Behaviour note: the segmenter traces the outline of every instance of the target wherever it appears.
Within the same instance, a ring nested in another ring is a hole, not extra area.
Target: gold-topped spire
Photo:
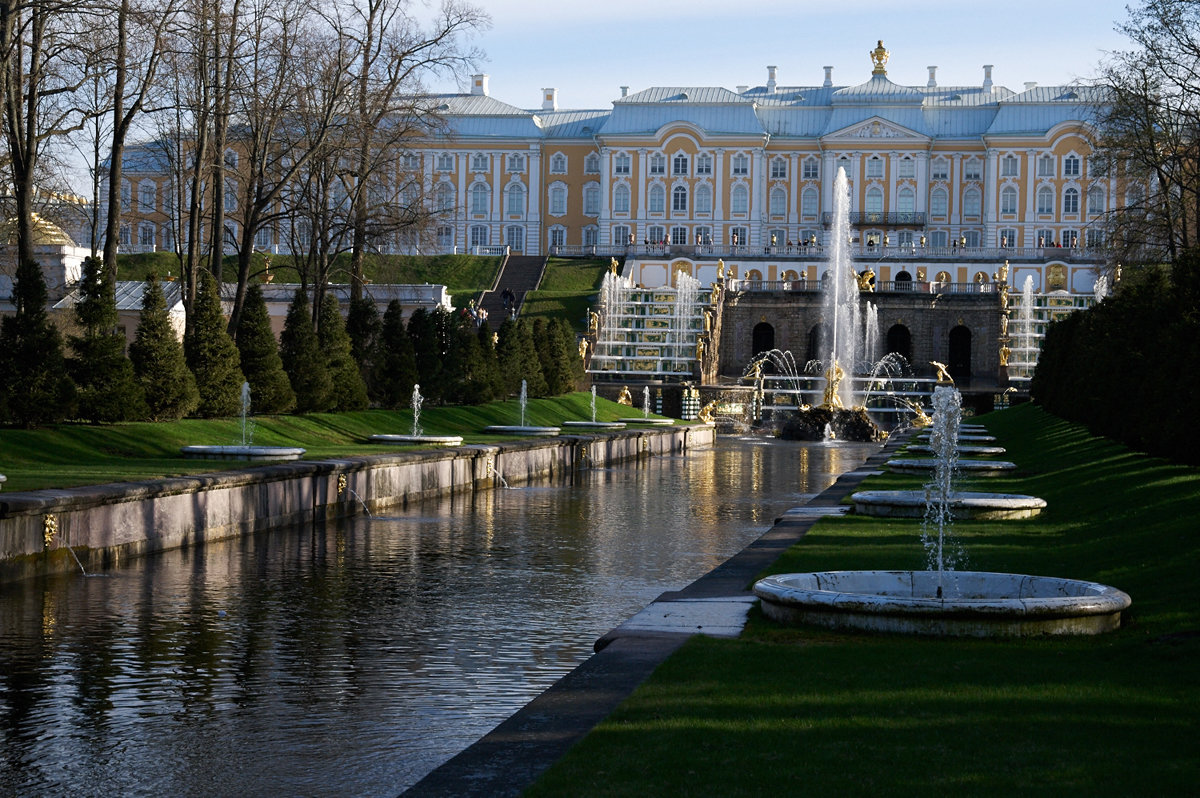
[[[874,65],[872,75],[886,75],[886,67],[890,54],[883,46],[882,40],[878,40],[877,48],[869,53]]]

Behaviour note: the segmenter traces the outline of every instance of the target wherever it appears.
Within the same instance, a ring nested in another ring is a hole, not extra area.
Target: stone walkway
[[[856,470],[841,475],[834,484],[802,506],[786,511],[766,533],[724,563],[680,591],[665,593],[643,610],[598,640],[595,654],[477,742],[435,770],[403,794],[412,798],[472,796],[517,796],[579,740],[608,715],[693,634],[706,634],[717,637],[738,637],[756,598],[749,591],[753,578],[799,540],[820,518],[843,514],[849,508],[839,504],[868,476],[874,475],[904,440],[891,440]]]

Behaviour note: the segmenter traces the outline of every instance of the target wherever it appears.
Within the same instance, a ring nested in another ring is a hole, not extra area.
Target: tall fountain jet
[[[834,186],[834,203],[828,276],[822,285],[824,322],[827,333],[820,352],[823,372],[828,375],[844,374],[852,376],[863,353],[863,338],[858,285],[850,253],[850,234],[849,213],[850,199],[848,179],[843,168],[838,168]],[[841,407],[856,407],[851,380],[845,379],[833,388]]]

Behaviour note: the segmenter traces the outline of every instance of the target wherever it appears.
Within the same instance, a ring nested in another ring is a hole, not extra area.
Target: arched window
[[[743,184],[734,186],[731,196],[731,213],[744,214],[748,213],[749,199],[749,192],[747,187]]]
[[[1106,200],[1104,190],[1099,186],[1094,185],[1087,191],[1087,212],[1089,216],[1097,216],[1105,212],[1106,208]]]
[[[685,186],[680,185],[674,187],[672,191],[672,211],[675,213],[686,213],[688,206],[688,192]]]
[[[774,157],[770,163],[770,179],[786,179],[787,175],[787,160],[782,157]]]
[[[930,212],[933,217],[945,217],[948,213],[948,194],[944,189],[939,188],[932,191],[930,202]]]
[[[963,201],[963,212],[965,216],[972,217],[979,217],[981,214],[981,192],[975,188],[971,188],[964,192]]]
[[[524,213],[525,209],[525,189],[522,183],[513,183],[505,190],[506,208],[506,214],[514,215]]]
[[[799,279],[798,275],[796,271],[791,269],[789,269],[782,272],[781,279],[786,282],[793,282]]]
[[[1006,186],[1001,190],[1000,201],[1000,210],[1001,214],[1010,215],[1015,215],[1018,211],[1018,194],[1015,188],[1011,186]]]
[[[772,216],[785,216],[787,212],[787,193],[783,188],[777,187],[770,191],[769,206],[769,214]]]
[[[760,270],[756,269],[749,269],[746,273],[746,281],[752,283],[762,283],[762,274]]]
[[[439,182],[436,200],[438,211],[450,211],[454,209],[455,203],[455,190],[453,184],[447,181]]]
[[[471,214],[485,214],[489,212],[490,198],[490,188],[487,183],[479,182],[473,185],[471,189]]]
[[[619,184],[614,188],[613,201],[613,210],[617,213],[630,213],[630,203],[631,193],[628,186],[623,184]]]
[[[803,217],[810,219],[815,218],[819,212],[819,193],[816,188],[810,186],[803,191],[801,199],[801,213]]]
[[[550,170],[552,173],[561,174],[567,172],[567,159],[565,155],[561,153],[557,153],[552,156],[550,164]]]
[[[1037,214],[1053,214],[1054,210],[1054,194],[1053,189],[1049,186],[1041,186],[1037,192]]]
[[[694,211],[698,214],[708,214],[712,212],[712,189],[708,184],[702,183],[696,188],[695,205]]]
[[[915,213],[915,193],[911,187],[905,187],[900,189],[897,195],[897,203],[896,210],[900,213]]]
[[[880,215],[883,211],[883,193],[881,189],[877,187],[872,187],[866,192],[865,205],[864,209],[867,214]]]
[[[598,184],[594,183],[590,183],[584,187],[583,200],[583,213],[587,216],[598,216],[600,212],[600,188]]]
[[[1063,214],[1078,214],[1079,208],[1080,195],[1078,189],[1074,187],[1069,187],[1064,190],[1063,197]]]
[[[650,188],[648,195],[648,211],[652,213],[663,213],[665,210],[665,188],[661,185],[655,185]]]
[[[584,171],[588,174],[598,174],[600,170],[600,159],[598,153],[589,153],[586,157],[584,163]]]

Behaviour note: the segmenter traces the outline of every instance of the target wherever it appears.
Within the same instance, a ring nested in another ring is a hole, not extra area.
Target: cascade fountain
[[[1013,344],[1010,350],[1008,369],[1009,378],[1013,381],[1023,382],[1031,378],[1040,354],[1040,337],[1036,330],[1035,305],[1033,294],[1033,277],[1027,275],[1023,283],[1016,316],[1012,324],[1011,340]]]
[[[951,522],[961,508],[963,495],[952,488],[961,398],[952,386],[940,386],[935,390],[934,445],[940,463],[922,495],[922,542],[926,545],[930,568],[924,571],[842,571],[784,574],[760,579],[753,588],[767,617],[785,624],[813,624],[833,628],[938,636],[971,636],[978,637],[1097,634],[1119,628],[1121,612],[1132,604],[1128,595],[1114,587],[1087,581],[1017,574],[953,570],[955,556],[948,556],[946,546]],[[852,496],[858,508],[859,493]]]
[[[244,460],[261,461],[284,461],[298,459],[305,454],[306,449],[294,447],[252,445],[254,424],[251,414],[251,389],[248,382],[242,382],[240,398],[240,443],[236,445],[190,445],[181,447],[181,454],[188,459]]]
[[[369,436],[368,442],[403,445],[448,446],[459,446],[464,439],[460,436],[441,436],[425,435],[420,423],[420,419],[424,398],[420,393],[420,384],[414,384],[410,402],[413,417],[411,429],[411,433],[407,435],[397,434],[378,434]]]

